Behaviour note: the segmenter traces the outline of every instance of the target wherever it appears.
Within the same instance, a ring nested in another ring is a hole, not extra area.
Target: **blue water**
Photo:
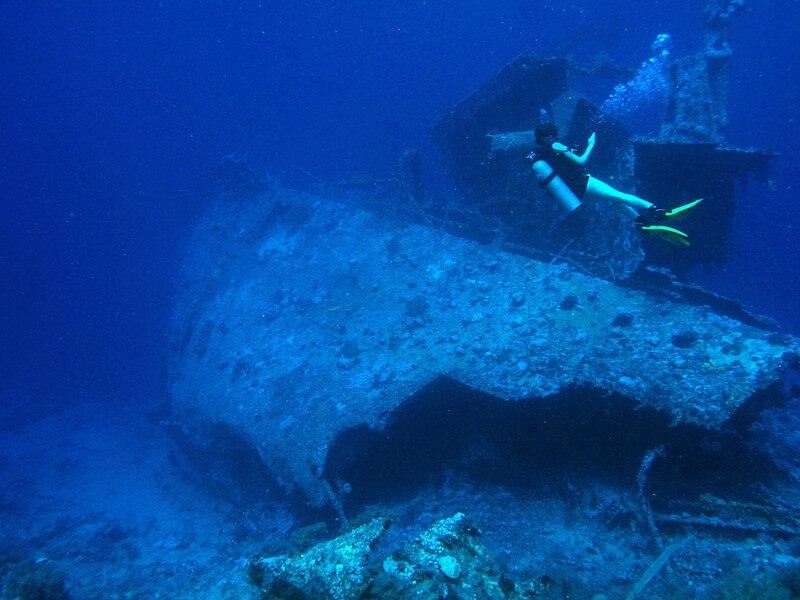
[[[543,55],[565,40],[575,41],[572,58],[586,61],[600,53],[635,68],[646,56],[657,33],[672,33],[676,57],[696,52],[702,44],[702,2],[671,0],[632,3],[619,0],[577,0],[569,3],[498,0],[494,2],[434,0],[256,2],[119,0],[56,3],[34,0],[5,3],[0,15],[0,393],[26,404],[125,406],[156,403],[166,396],[166,330],[182,245],[208,201],[205,183],[222,156],[236,152],[257,169],[291,184],[302,170],[322,179],[390,175],[404,149],[420,148],[431,179],[446,194],[450,189],[429,134],[430,123],[524,50]],[[739,194],[734,260],[722,270],[692,274],[692,279],[777,320],[787,331],[800,335],[800,208],[796,181],[800,159],[800,49],[795,38],[800,26],[800,5],[794,0],[765,0],[750,3],[733,21],[729,140],[733,145],[771,148],[778,153],[769,184],[752,180]]]

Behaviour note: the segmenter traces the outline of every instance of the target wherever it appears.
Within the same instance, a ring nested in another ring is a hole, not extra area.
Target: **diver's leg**
[[[621,204],[630,210],[635,217],[646,212],[654,204],[634,195],[622,192],[594,177],[590,177],[588,181],[585,197],[588,201],[601,200],[610,201]]]

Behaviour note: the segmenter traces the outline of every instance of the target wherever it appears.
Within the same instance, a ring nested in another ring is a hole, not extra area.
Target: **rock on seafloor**
[[[178,422],[224,424],[253,447],[286,491],[301,491],[315,507],[329,501],[322,475],[328,450],[338,435],[360,425],[381,428],[407,399],[442,375],[504,401],[548,397],[575,385],[622,395],[667,415],[671,420],[716,429],[757,392],[781,381],[786,363],[797,360],[798,344],[794,338],[756,329],[702,307],[682,305],[581,274],[562,264],[550,264],[503,252],[420,225],[411,225],[308,194],[279,190],[245,200],[219,204],[196,230],[187,250],[173,316],[171,383],[172,409]]]
[[[321,543],[295,555],[252,559],[247,566],[251,580],[269,598],[289,600],[374,600],[457,597],[466,600],[516,600],[545,592],[543,584],[537,581],[514,582],[502,572],[486,551],[481,540],[481,532],[460,512],[451,517],[442,519],[384,559],[382,552],[371,552],[379,538],[390,525],[388,519],[379,518],[327,542]]]
[[[355,600],[360,598],[372,579],[367,563],[374,545],[390,524],[387,519],[377,518],[332,540],[318,544],[295,556],[281,556],[252,559],[247,566],[251,581],[261,589],[269,598],[299,600],[306,598],[310,600],[329,598],[339,600]]]

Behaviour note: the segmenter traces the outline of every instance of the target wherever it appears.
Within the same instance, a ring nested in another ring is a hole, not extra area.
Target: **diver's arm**
[[[595,145],[596,139],[596,134],[592,133],[588,139],[587,146],[583,153],[579,155],[564,146],[563,148],[564,154],[574,162],[580,165],[584,165],[588,160]],[[554,143],[554,149],[560,150],[562,148],[556,148]]]

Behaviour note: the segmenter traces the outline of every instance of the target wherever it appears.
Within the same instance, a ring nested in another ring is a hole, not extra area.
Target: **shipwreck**
[[[381,478],[363,475],[367,462],[385,466],[399,454],[443,456],[454,449],[435,449],[421,440],[437,429],[459,423],[458,436],[481,435],[481,423],[509,443],[533,431],[542,438],[583,444],[601,429],[617,432],[609,451],[630,455],[633,471],[645,452],[666,441],[674,430],[715,431],[749,422],[759,408],[786,400],[785,371],[798,367],[799,341],[733,302],[680,282],[692,267],[725,264],[738,180],[766,174],[772,154],[767,150],[733,148],[725,142],[728,45],[725,2],[707,13],[706,46],[699,54],[669,63],[670,93],[661,130],[651,137],[631,137],[619,120],[570,88],[574,76],[628,79],[636,72],[608,65],[577,65],[566,59],[521,55],[434,123],[431,131],[463,196],[456,201],[434,202],[426,197],[418,154],[404,155],[397,178],[323,185],[301,192],[266,184],[245,169],[246,185],[220,199],[193,234],[182,269],[170,338],[170,426],[185,447],[237,447],[273,491],[298,498],[311,507],[333,506],[345,521],[348,498]],[[588,210],[577,220],[564,217],[536,185],[523,161],[532,143],[531,129],[544,109],[576,143],[595,130],[603,140],[593,159],[593,172],[620,187],[636,185],[642,195],[669,206],[682,198],[704,197],[703,211],[692,223],[703,231],[692,253],[671,252],[641,239],[621,212]],[[541,422],[562,423],[562,429],[548,430]]]

